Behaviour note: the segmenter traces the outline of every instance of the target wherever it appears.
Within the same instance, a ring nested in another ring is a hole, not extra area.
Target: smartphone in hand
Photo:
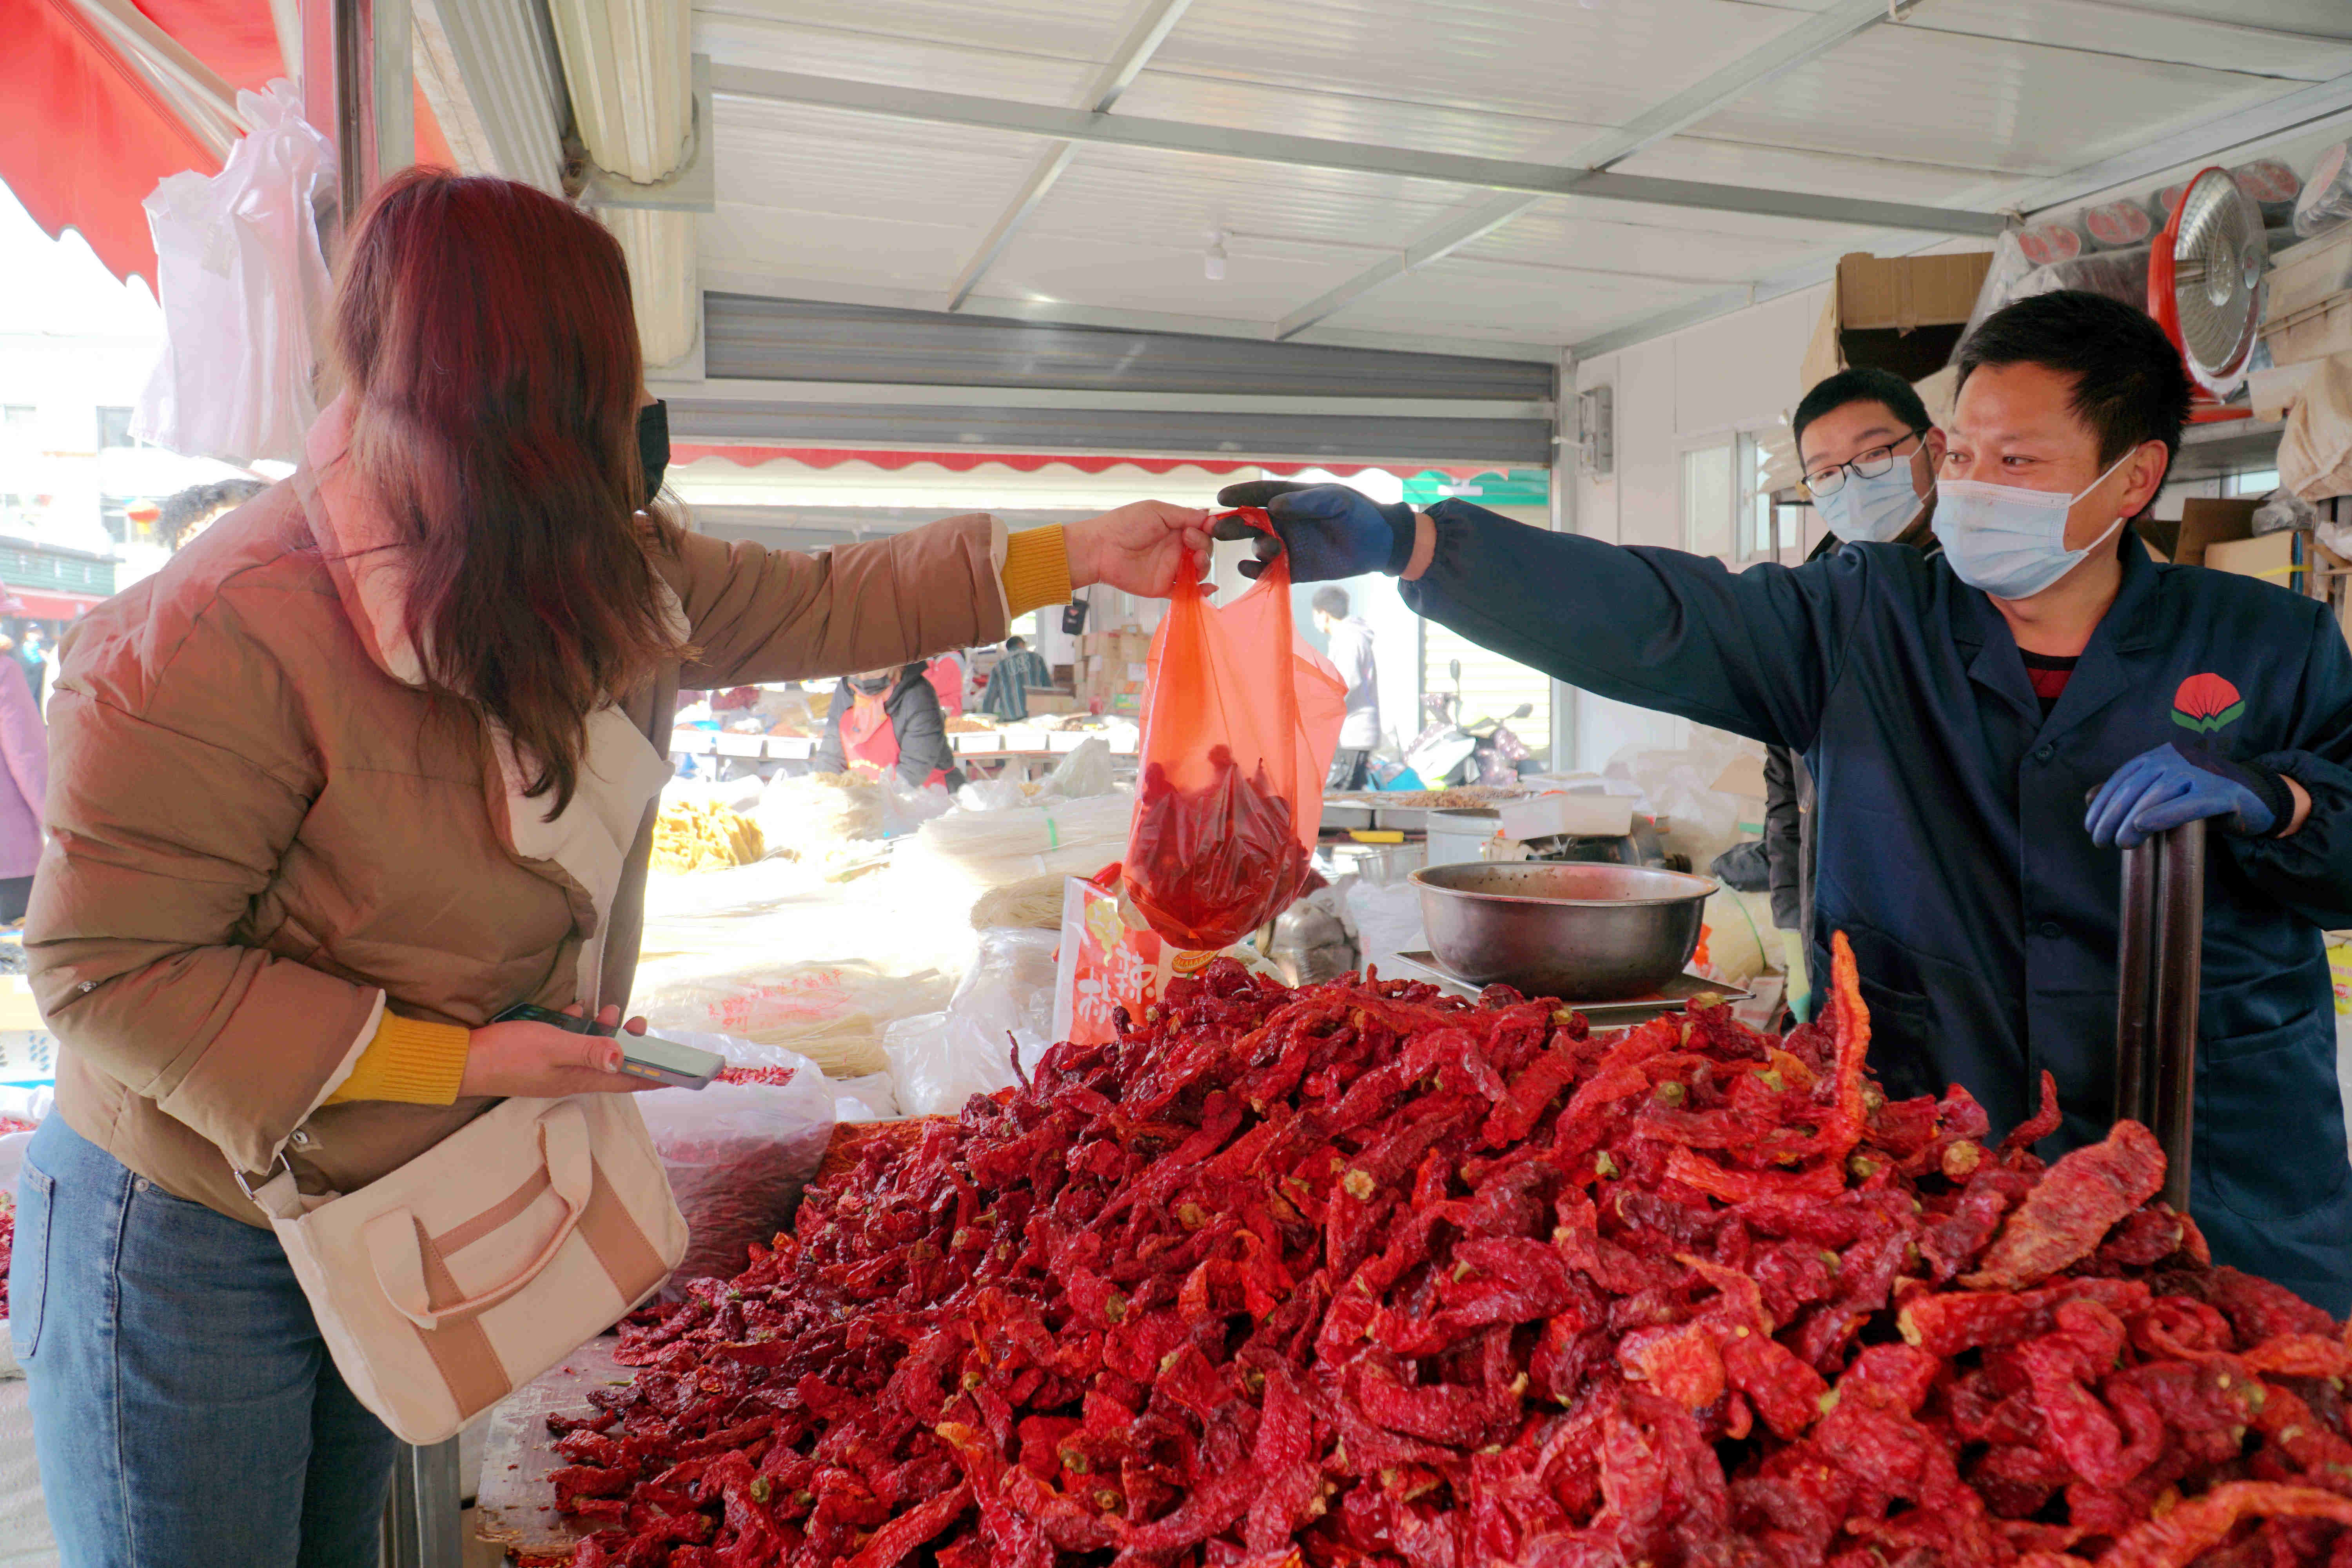
[[[707,1087],[725,1066],[725,1059],[716,1053],[647,1035],[639,1036],[599,1026],[592,1016],[576,1016],[524,1003],[498,1015],[492,1022],[527,1021],[547,1025],[573,1033],[616,1037],[623,1047],[622,1073],[670,1086],[698,1089]]]

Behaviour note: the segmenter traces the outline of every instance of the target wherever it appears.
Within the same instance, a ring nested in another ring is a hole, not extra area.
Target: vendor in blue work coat
[[[1959,393],[1937,490],[1937,558],[1897,544],[1858,543],[1801,566],[1728,572],[1714,560],[1526,528],[1454,499],[1420,514],[1333,486],[1234,486],[1223,504],[1267,506],[1300,582],[1390,571],[1413,609],[1505,655],[1590,690],[1797,750],[1838,809],[1819,823],[1814,966],[1825,974],[1830,932],[1851,937],[1874,1022],[1873,1066],[1898,1098],[1966,1085],[2003,1131],[2029,1115],[2041,1072],[2053,1074],[2066,1119],[2048,1154],[2099,1138],[2111,1112],[2120,846],[2198,817],[2210,825],[2190,1205],[2218,1258],[2283,1283],[2339,1316],[2352,1310],[2352,1194],[2322,930],[2352,925],[2352,655],[2324,605],[2254,579],[2154,563],[2128,526],[2159,490],[2187,414],[2189,390],[2176,350],[2141,311],[2088,293],[2059,292],[2018,301],[1989,319],[1961,349]]]

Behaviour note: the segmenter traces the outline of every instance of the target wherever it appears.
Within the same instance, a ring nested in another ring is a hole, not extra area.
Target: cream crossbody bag
[[[683,1256],[688,1233],[633,1095],[599,1093],[560,1099],[508,1099],[389,1174],[348,1194],[303,1195],[289,1168],[255,1185],[239,1173],[238,1184],[269,1215],[336,1364],[353,1394],[404,1440],[422,1447],[447,1439],[474,1416],[560,1361],[652,1296]]]

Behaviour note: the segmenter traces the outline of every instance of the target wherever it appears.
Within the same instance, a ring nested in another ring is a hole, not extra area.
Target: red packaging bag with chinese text
[[[1244,598],[1219,608],[1189,575],[1177,587],[1150,647],[1138,795],[1122,879],[1127,900],[1158,934],[1181,949],[1214,951],[1238,942],[1286,909],[1303,889],[1319,827],[1322,786],[1345,712],[1345,689],[1335,669],[1295,635],[1287,557],[1276,558]],[[1262,531],[1271,531],[1264,511],[1247,508],[1235,514]]]

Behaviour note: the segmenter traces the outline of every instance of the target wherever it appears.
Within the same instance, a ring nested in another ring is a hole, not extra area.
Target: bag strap
[[[587,1207],[593,1182],[593,1164],[584,1114],[577,1103],[566,1100],[551,1105],[536,1121],[544,1173],[472,1220],[436,1237],[405,1208],[390,1209],[369,1219],[362,1232],[376,1279],[392,1306],[416,1326],[430,1331],[478,1315],[525,1289],[551,1264],[577,1229]],[[564,1205],[565,1216],[538,1254],[512,1278],[475,1296],[436,1303],[427,1278],[428,1269],[446,1282],[449,1278],[443,1250],[455,1251],[493,1231],[548,1190]]]

